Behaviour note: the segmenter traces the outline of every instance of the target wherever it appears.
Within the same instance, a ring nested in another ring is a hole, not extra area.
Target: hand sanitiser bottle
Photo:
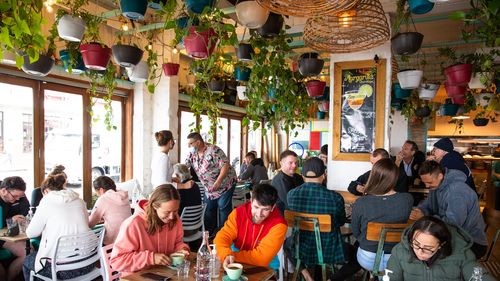
[[[389,273],[394,273],[390,270],[386,269],[385,271],[385,275],[383,276],[382,281],[390,281]]]

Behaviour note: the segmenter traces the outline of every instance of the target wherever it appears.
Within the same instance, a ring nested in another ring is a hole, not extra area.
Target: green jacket
[[[423,262],[417,259],[413,254],[407,238],[407,234],[410,228],[407,228],[402,235],[402,241],[394,247],[386,268],[393,272],[388,274],[390,281],[398,281],[402,280],[409,281],[457,281],[459,280],[468,281],[472,275],[474,266],[480,266],[470,248],[473,244],[472,239],[463,229],[453,226],[447,225],[452,235],[452,254],[446,258],[436,260],[430,268]],[[496,280],[491,274],[484,274],[482,281]]]

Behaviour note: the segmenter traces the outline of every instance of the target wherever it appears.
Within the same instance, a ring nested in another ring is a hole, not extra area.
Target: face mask
[[[190,148],[190,152],[194,154],[195,153],[197,152],[196,146],[195,148],[194,146]]]

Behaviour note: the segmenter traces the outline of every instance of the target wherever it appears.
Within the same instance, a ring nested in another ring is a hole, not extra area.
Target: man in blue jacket
[[[446,223],[462,227],[469,235],[473,237],[473,244],[471,248],[477,259],[481,258],[486,252],[488,243],[485,231],[485,224],[480,212],[479,203],[476,193],[465,183],[466,177],[464,173],[458,170],[442,168],[436,161],[428,160],[421,165],[419,172],[422,181],[430,190],[428,198],[410,213],[410,219],[417,220],[424,216],[434,216],[439,218]]]

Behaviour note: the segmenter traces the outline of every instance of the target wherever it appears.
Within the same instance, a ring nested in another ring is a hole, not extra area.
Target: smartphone
[[[165,277],[165,276],[153,273],[143,273],[145,274],[141,274],[141,278],[142,277],[152,280],[159,281],[164,281],[171,280],[171,278],[169,277]]]

